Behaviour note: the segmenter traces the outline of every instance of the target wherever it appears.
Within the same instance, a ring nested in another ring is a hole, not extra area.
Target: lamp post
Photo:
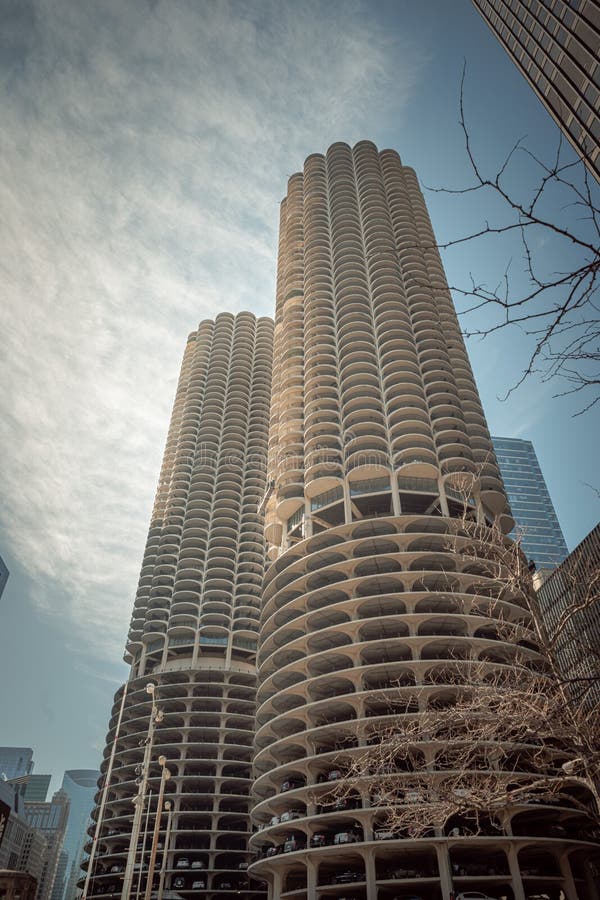
[[[135,864],[144,808],[146,799],[146,791],[153,744],[155,725],[161,723],[164,714],[157,708],[155,695],[156,687],[153,683],[147,683],[146,692],[151,696],[152,702],[144,753],[137,795],[132,799],[135,808],[132,826],[132,830],[121,896],[122,900],[130,900]]]
[[[147,840],[150,809],[152,800],[152,791],[149,789],[148,796],[148,802],[146,805],[146,811],[142,843],[141,852],[140,863],[135,894],[136,900],[139,900],[141,892],[141,887]]]
[[[104,818],[104,814],[109,790],[116,751],[125,704],[127,695],[128,683],[125,683],[122,697],[112,746],[108,765],[104,780],[101,797],[92,843],[90,855],[88,860],[86,876],[82,896],[82,900],[87,900],[90,886],[90,881],[93,874],[95,859],[99,839]]]
[[[170,779],[171,775],[170,771],[166,767],[167,760],[165,756],[161,755],[158,760],[161,767],[161,775],[154,829],[147,879],[145,895],[145,900],[151,900],[152,888],[156,857],[162,814],[164,791],[166,781]]]
[[[167,800],[165,803],[165,808],[168,812],[167,825],[163,851],[157,900],[162,900],[163,894],[167,862],[167,858],[169,850],[173,810],[171,801]]]

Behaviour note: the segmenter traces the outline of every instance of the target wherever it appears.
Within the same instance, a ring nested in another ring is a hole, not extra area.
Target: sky
[[[520,136],[535,153],[553,155],[559,135],[554,124],[468,0],[327,0],[254,0],[245,3],[210,0],[0,0],[0,254],[1,276],[0,331],[0,552],[12,573],[0,603],[0,744],[33,746],[36,772],[52,772],[56,789],[65,769],[99,766],[113,693],[127,675],[122,654],[181,357],[187,334],[204,318],[247,308],[263,316],[273,312],[278,209],[288,178],[311,152],[324,152],[333,141],[373,140],[381,149],[393,146],[420,177],[439,242],[468,233],[498,211],[490,197],[439,194],[426,188],[464,186],[470,178],[457,114],[461,73],[466,62],[465,104],[474,147],[484,165],[494,168]],[[503,401],[525,364],[531,338],[513,330],[467,344],[492,434],[532,439],[570,549],[583,538],[599,519],[597,457],[598,413],[575,416],[581,404],[535,376]],[[491,285],[500,281],[510,255],[518,274],[519,250],[488,240],[443,254],[450,285],[466,284],[471,272]],[[529,170],[522,154],[511,177],[516,188],[526,187]],[[544,265],[554,264],[554,248],[540,240],[535,248]]]

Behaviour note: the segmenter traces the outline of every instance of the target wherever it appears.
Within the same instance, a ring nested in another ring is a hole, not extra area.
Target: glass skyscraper
[[[553,568],[562,562],[568,554],[568,549],[545,481],[532,443],[526,440],[502,437],[492,437],[494,447],[517,528],[517,533],[521,533],[523,549],[529,559],[533,560],[538,568]]]

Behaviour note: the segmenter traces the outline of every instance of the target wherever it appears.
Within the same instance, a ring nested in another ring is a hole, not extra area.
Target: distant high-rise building
[[[46,801],[48,790],[52,776],[44,774],[30,774],[27,780],[24,792],[24,798],[28,801],[38,801],[42,802]]]
[[[597,0],[507,0],[473,0],[476,7],[575,149],[598,180],[600,176],[600,6]]]
[[[64,900],[75,900],[78,892],[77,887],[77,882],[81,875],[80,869],[87,830],[89,825],[98,781],[100,777],[100,771],[84,769],[86,770],[69,770],[64,773],[62,784],[62,789],[70,799],[70,808],[68,821],[63,844],[63,851],[66,855],[64,877],[64,890],[60,893]],[[57,894],[56,900],[60,900]]]
[[[492,437],[496,455],[523,550],[529,559],[534,561],[538,569],[553,569],[568,555],[568,549],[544,478],[532,443],[526,440],[502,437]]]
[[[26,872],[7,870],[0,867],[0,897],[4,900],[34,900],[37,890],[37,882],[35,878]]]
[[[7,780],[31,774],[34,765],[32,748],[18,747],[0,747],[0,778]]]
[[[20,791],[21,785],[0,781],[0,869],[17,870],[28,873],[36,880],[37,885],[41,879],[48,843],[41,832],[30,826],[24,815],[24,803]]]
[[[38,830],[46,837],[48,844],[44,859],[42,874],[38,884],[38,891],[35,900],[51,900],[62,849],[68,819],[70,802],[67,794],[60,789],[54,795],[51,801],[47,802],[26,801],[24,805],[24,815],[30,826]]]
[[[9,571],[1,556],[0,556],[0,597],[1,597],[9,577]]]
[[[561,629],[557,642],[557,658],[565,677],[572,680],[572,691],[593,703],[600,703],[600,523],[587,535],[575,549],[543,583],[538,591],[540,609],[545,617],[550,634],[554,635],[560,623]]]
[[[154,736],[148,786],[154,812],[161,774],[158,757],[164,754],[171,777],[165,788],[171,807],[172,828],[166,859],[166,889],[173,898],[191,891],[197,896],[261,896],[257,883],[249,884],[245,870],[249,861],[251,765],[256,677],[256,649],[265,548],[259,505],[265,493],[273,327],[273,321],[243,312],[218,315],[215,321],[204,321],[189,337],[182,364],[130,628],[126,659],[131,665],[121,730],[115,731],[124,688],[117,691],[101,772],[106,775],[111,746],[117,738],[117,763],[112,778],[88,896],[119,892],[134,870],[134,889],[145,882],[151,844],[136,840],[133,801],[144,773],[142,762],[152,711],[147,685],[155,685],[154,700],[161,719]],[[161,820],[161,842],[166,841],[167,813]],[[149,828],[151,834],[156,813],[150,812]]]

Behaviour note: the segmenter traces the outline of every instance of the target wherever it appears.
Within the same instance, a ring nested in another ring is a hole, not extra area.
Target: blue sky
[[[2,298],[0,551],[13,573],[0,604],[0,743],[34,746],[37,771],[53,771],[56,785],[66,768],[98,765],[113,692],[127,674],[121,656],[185,335],[203,318],[225,309],[272,313],[278,208],[289,175],[301,168],[304,157],[338,140],[368,140],[397,149],[426,185],[462,185],[468,174],[457,117],[462,60],[467,60],[467,111],[479,157],[492,167],[522,134],[538,153],[553,153],[558,131],[468,0],[301,2],[208,2],[193,0],[0,0],[0,87],[3,112],[0,161]],[[597,474],[598,414],[575,418],[576,400],[551,398],[557,387],[531,379],[505,403],[498,400],[518,377],[530,343],[524,334],[500,334],[483,342],[469,340],[469,350],[492,433],[532,439],[569,545],[573,547],[598,521]],[[477,227],[491,212],[484,197],[465,199],[425,193],[438,238],[443,241]],[[447,252],[445,262],[451,284],[464,284],[470,271],[495,284],[514,249],[489,243]],[[518,162],[514,183],[526,182],[527,169]],[[539,244],[542,259],[553,251]]]

